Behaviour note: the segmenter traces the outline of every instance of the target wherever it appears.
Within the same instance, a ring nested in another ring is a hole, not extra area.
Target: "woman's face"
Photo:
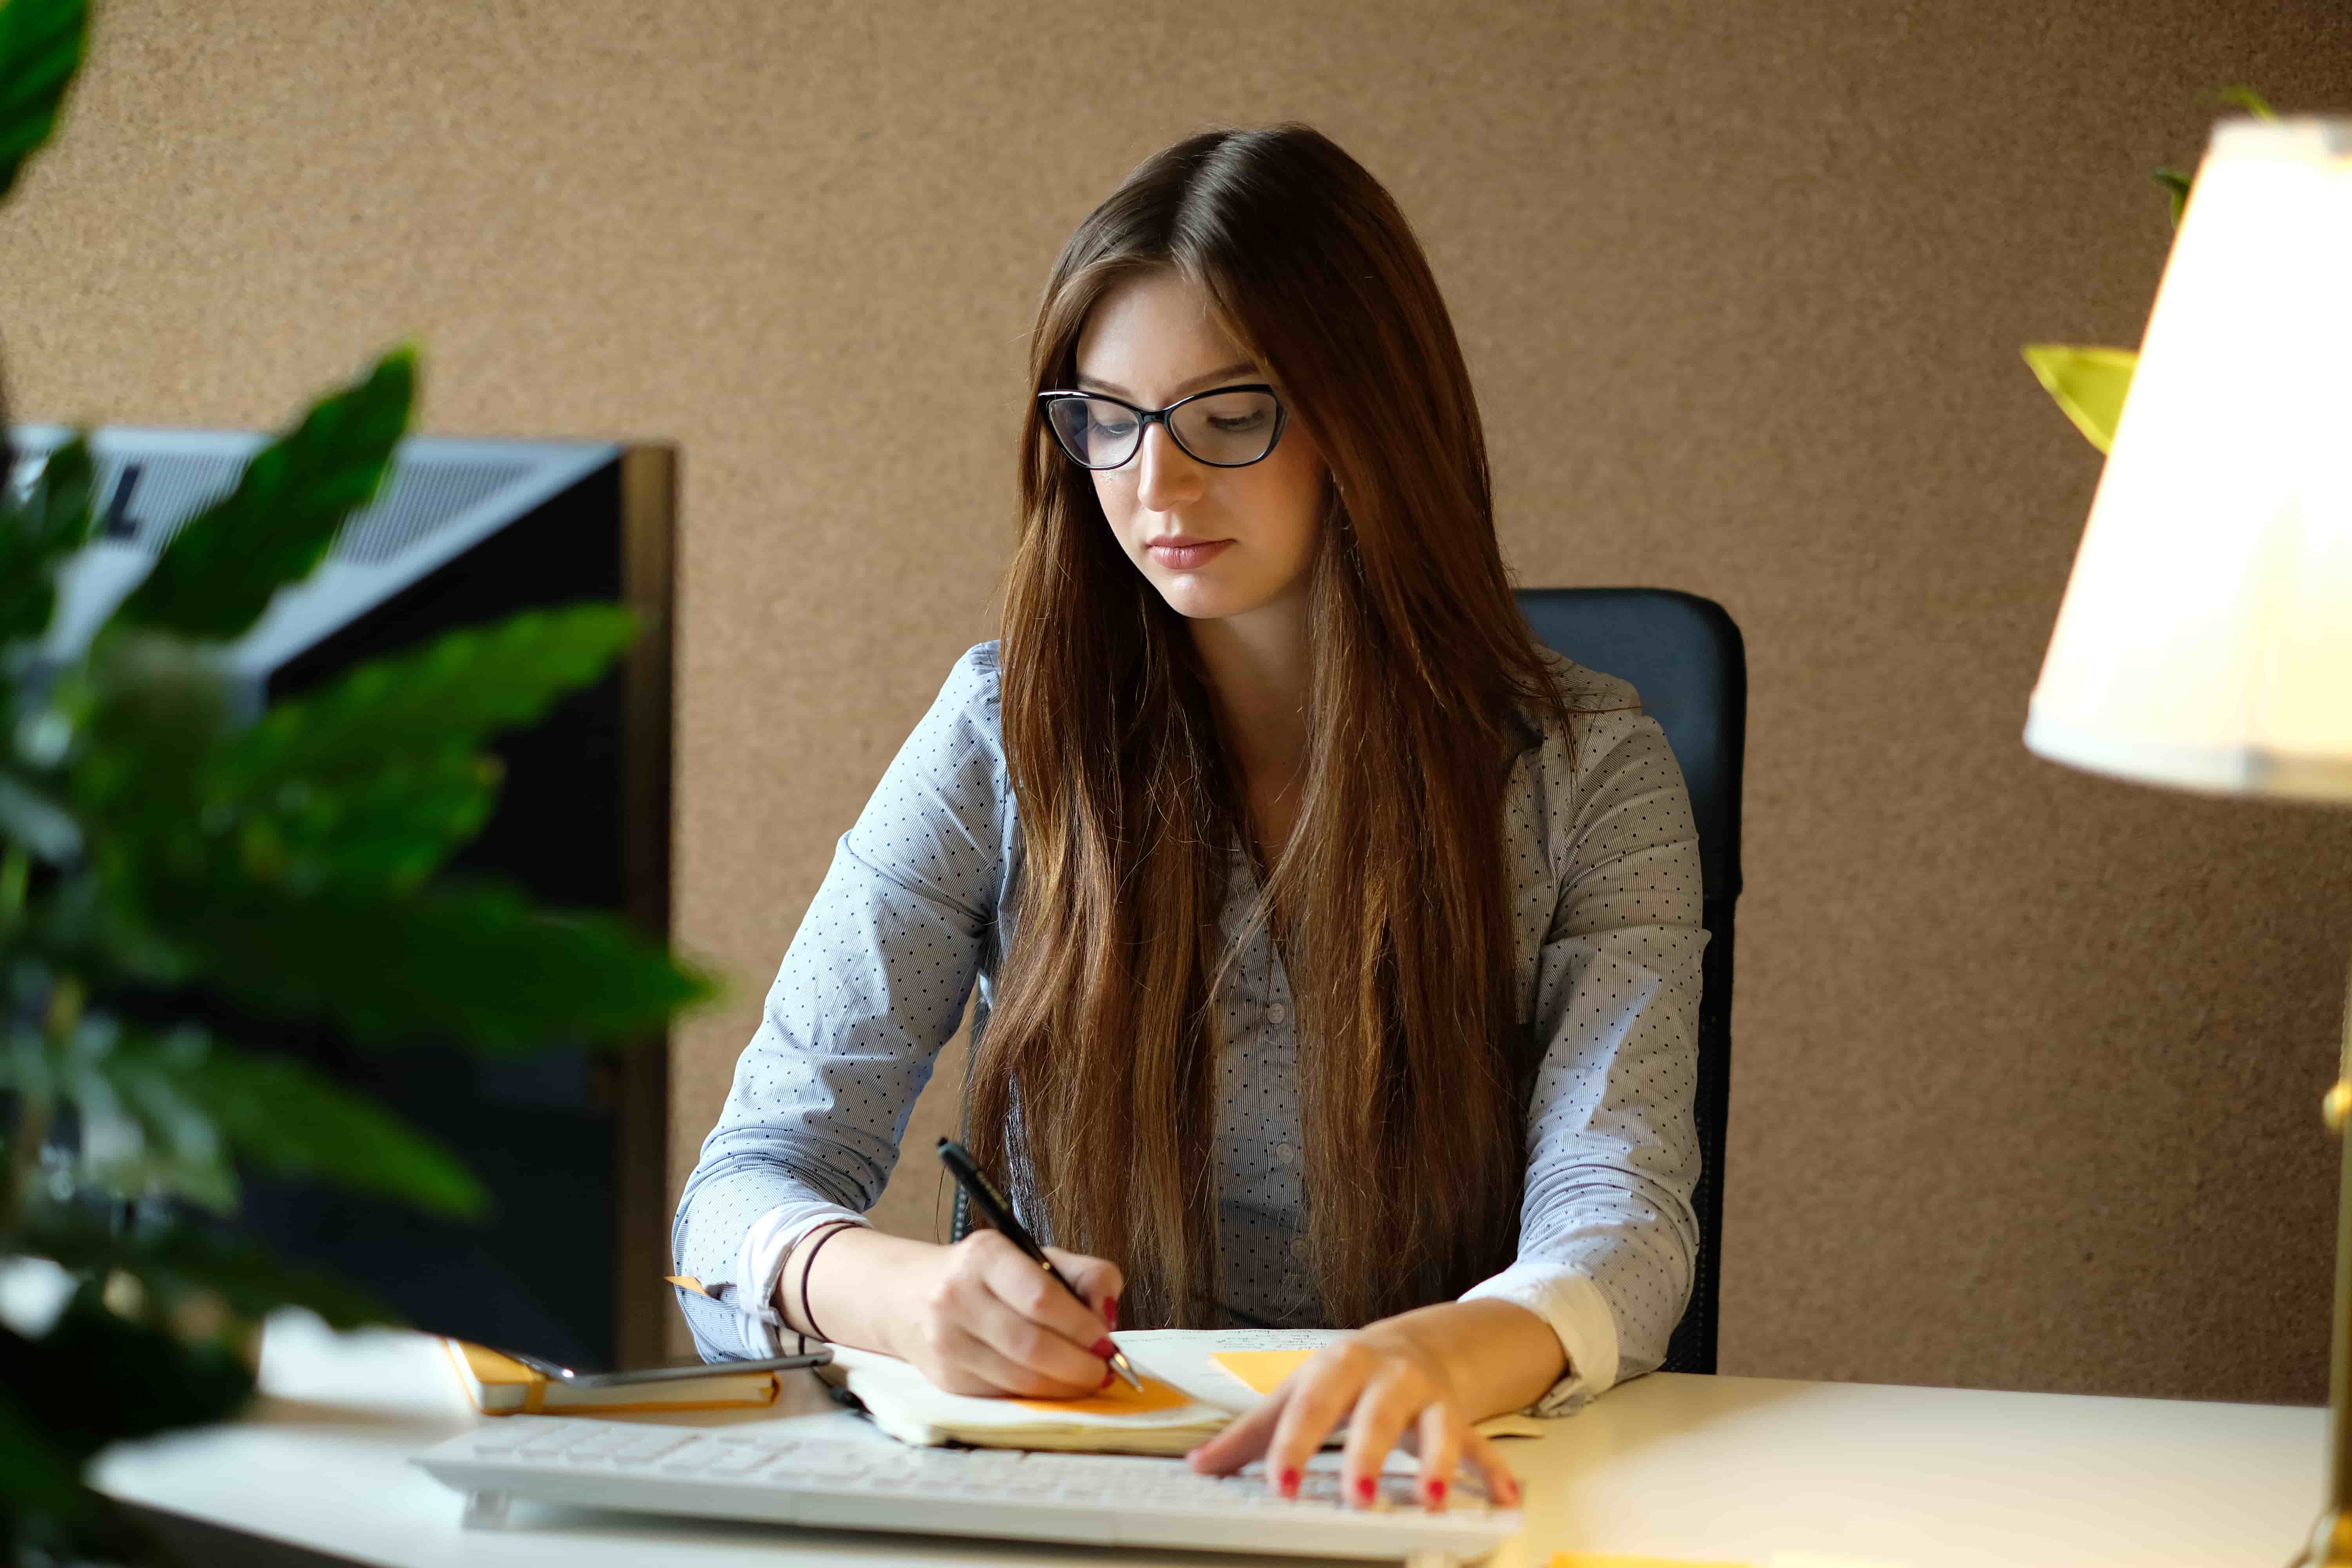
[[[1100,507],[1121,549],[1177,613],[1196,619],[1223,618],[1300,598],[1318,539],[1326,470],[1321,455],[1292,409],[1273,452],[1254,465],[1226,468],[1199,463],[1174,443],[1161,421],[1148,426],[1140,450],[1120,468],[1090,471]],[[1161,408],[1192,393],[1236,383],[1263,383],[1283,391],[1280,381],[1251,359],[1214,321],[1201,291],[1171,269],[1124,279],[1103,297],[1091,312],[1076,346],[1076,385],[1085,391],[1107,393],[1148,408]],[[1153,542],[1170,537],[1223,543],[1194,562]]]

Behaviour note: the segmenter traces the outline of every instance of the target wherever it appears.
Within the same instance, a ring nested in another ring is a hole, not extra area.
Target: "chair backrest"
[[[1695,1113],[1703,1166],[1693,1201],[1702,1239],[1690,1302],[1670,1342],[1662,1371],[1711,1373],[1716,1370],[1717,1306],[1730,1037],[1734,906],[1740,889],[1739,826],[1747,695],[1744,643],[1738,627],[1718,604],[1687,593],[1652,588],[1557,588],[1517,590],[1519,606],[1538,641],[1579,664],[1633,683],[1645,712],[1658,721],[1683,772],[1692,803],[1703,868],[1703,921],[1712,935],[1704,955]]]

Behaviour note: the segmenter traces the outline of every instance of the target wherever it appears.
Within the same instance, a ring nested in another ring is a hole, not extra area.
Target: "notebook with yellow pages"
[[[941,1391],[911,1364],[884,1354],[835,1345],[834,1361],[817,1374],[856,1397],[880,1429],[908,1443],[1165,1455],[1185,1453],[1253,1406],[1300,1362],[1340,1334],[1333,1330],[1121,1331],[1112,1337],[1135,1365],[1145,1385],[1140,1393],[1118,1381],[1097,1394],[1064,1401],[961,1395]],[[1540,1422],[1506,1415],[1477,1425],[1489,1436],[1532,1436],[1543,1430]]]
[[[539,1414],[602,1414],[759,1407],[772,1404],[778,1392],[776,1372],[730,1372],[723,1363],[713,1364],[708,1375],[668,1381],[591,1388],[571,1387],[496,1351],[467,1342],[444,1337],[442,1343],[449,1363],[476,1408],[485,1415]]]

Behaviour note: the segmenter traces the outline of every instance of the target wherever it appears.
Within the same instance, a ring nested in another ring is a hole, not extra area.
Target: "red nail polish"
[[[1281,1473],[1279,1479],[1279,1491],[1284,1498],[1296,1500],[1301,1480],[1300,1471],[1295,1468],[1286,1468]]]
[[[1116,1296],[1106,1299],[1104,1315],[1108,1327],[1115,1331],[1118,1325],[1118,1301]]]
[[[1097,1389],[1097,1393],[1109,1389],[1116,1381],[1116,1374],[1114,1371],[1107,1368],[1102,1381]]]
[[[1113,1342],[1107,1336],[1097,1341],[1091,1349],[1093,1353],[1107,1360],[1116,1352],[1116,1347]]]
[[[1375,1494],[1376,1483],[1370,1476],[1360,1476],[1355,1482],[1355,1489],[1360,1500],[1366,1503],[1372,1501]]]
[[[1433,1510],[1443,1510],[1448,1490],[1448,1483],[1443,1478],[1433,1478],[1428,1484],[1427,1492],[1430,1507]]]

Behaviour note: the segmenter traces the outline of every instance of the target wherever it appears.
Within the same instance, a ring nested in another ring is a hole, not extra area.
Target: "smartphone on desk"
[[[569,1387],[591,1389],[694,1379],[743,1373],[810,1369],[828,1364],[834,1357],[830,1347],[818,1346],[804,1352],[765,1358],[697,1362],[621,1370],[591,1370],[569,1365],[524,1352],[501,1348],[498,1352]]]

